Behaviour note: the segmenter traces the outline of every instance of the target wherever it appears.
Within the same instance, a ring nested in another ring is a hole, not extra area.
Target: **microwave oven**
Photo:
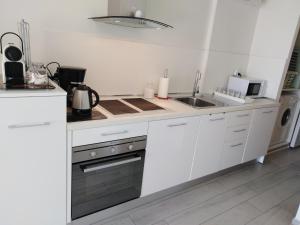
[[[255,98],[264,97],[264,95],[265,81],[263,80],[252,79],[247,77],[233,77],[233,76],[229,78],[228,87],[229,90],[232,90],[240,92],[243,96],[246,96]]]

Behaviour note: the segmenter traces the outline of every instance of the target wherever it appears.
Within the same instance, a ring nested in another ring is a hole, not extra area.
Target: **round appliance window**
[[[22,59],[22,53],[20,49],[14,46],[12,46],[8,47],[5,51],[5,55],[8,60],[16,62],[14,61],[18,61]]]
[[[289,109],[287,109],[284,113],[281,120],[281,125],[284,126],[288,123],[291,115],[291,110]]]

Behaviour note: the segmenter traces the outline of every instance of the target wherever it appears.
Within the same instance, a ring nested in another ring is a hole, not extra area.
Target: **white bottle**
[[[164,77],[161,77],[159,83],[158,93],[158,97],[163,99],[167,99],[168,97],[169,80],[168,73],[168,69],[166,69],[165,72]]]

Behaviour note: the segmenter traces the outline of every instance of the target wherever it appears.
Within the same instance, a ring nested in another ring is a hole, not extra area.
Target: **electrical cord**
[[[55,81],[58,85],[60,84],[59,79],[57,75],[57,71],[54,75],[49,68],[50,65],[56,64],[57,66],[56,71],[61,67],[60,63],[59,63],[55,61],[49,63],[45,66],[43,67],[48,71],[49,75],[48,76],[51,80]]]
[[[57,69],[61,67],[61,66],[58,62],[54,61],[49,63],[45,66],[45,68],[49,73],[51,78],[52,77],[54,76],[50,70],[49,67],[50,65],[55,64],[57,65]]]

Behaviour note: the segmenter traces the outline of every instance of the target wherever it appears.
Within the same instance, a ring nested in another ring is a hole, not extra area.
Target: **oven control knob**
[[[134,146],[133,145],[129,145],[128,148],[129,150],[133,150]]]
[[[95,153],[97,152],[91,152],[90,155],[92,158],[95,158],[97,154]]]

